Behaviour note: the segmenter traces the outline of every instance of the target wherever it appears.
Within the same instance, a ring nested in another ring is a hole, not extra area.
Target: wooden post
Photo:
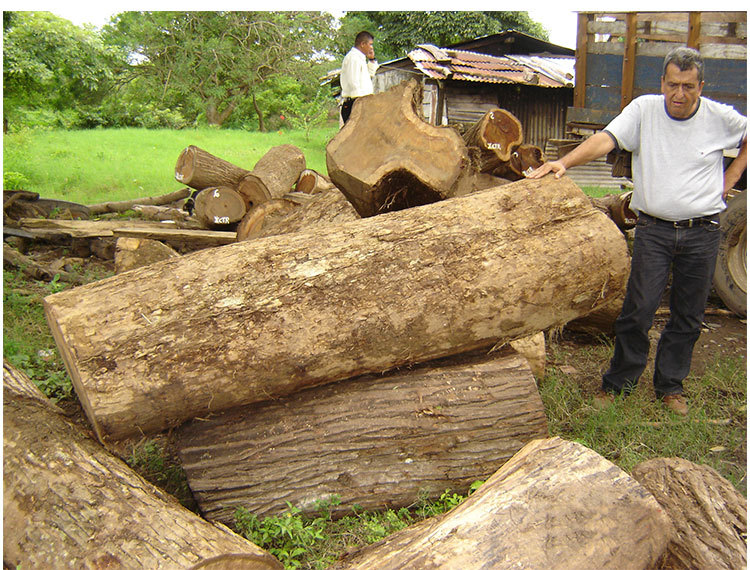
[[[574,107],[585,107],[586,84],[587,78],[587,68],[588,33],[587,27],[591,17],[588,13],[579,12],[578,16],[575,64]]]
[[[689,18],[688,29],[687,46],[700,51],[701,18],[701,12],[689,12]]]
[[[629,104],[633,97],[634,80],[636,59],[637,14],[629,11],[626,15],[626,31],[625,46],[622,67],[621,101],[620,108],[622,109]]]

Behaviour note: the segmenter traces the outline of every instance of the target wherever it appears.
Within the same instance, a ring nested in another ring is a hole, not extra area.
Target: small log
[[[353,206],[337,188],[333,187],[332,189],[316,194],[300,208],[293,209],[281,219],[274,218],[264,225],[258,237],[286,234],[313,228],[320,228],[327,225],[343,224],[360,218]]]
[[[544,155],[542,149],[537,146],[529,144],[522,144],[512,150],[510,159],[493,170],[493,175],[515,181],[523,179],[526,171],[535,169],[542,165],[545,161]]]
[[[248,170],[239,167],[227,161],[217,157],[194,145],[190,145],[183,150],[178,158],[175,168],[175,179],[180,182],[194,189],[201,190],[210,187],[225,186],[235,188],[243,177],[248,174]]]
[[[676,535],[669,545],[667,558],[664,567],[678,569],[709,568],[713,570],[745,568],[747,564],[747,500],[733,485],[712,468],[675,457],[653,459],[635,465],[631,475],[650,491],[672,520],[676,530]]]
[[[188,212],[181,208],[163,206],[147,205],[140,205],[136,204],[132,208],[133,211],[140,215],[140,217],[151,220],[160,221],[186,221],[190,215]]]
[[[287,509],[287,501],[304,512],[314,512],[316,503],[338,495],[341,502],[329,508],[335,518],[349,514],[356,504],[367,510],[396,509],[414,504],[422,493],[435,500],[448,488],[465,494],[474,481],[486,479],[528,441],[548,435],[544,408],[527,361],[507,348],[504,353],[488,356],[484,353],[442,359],[382,376],[367,376],[305,390],[278,400],[247,406],[186,424],[176,432],[176,443],[190,486],[204,516],[231,526],[235,510],[241,506],[260,517],[280,514]]]
[[[118,438],[158,431],[211,412],[289,394],[306,387],[494,345],[561,325],[604,304],[625,287],[629,259],[624,237],[610,219],[596,209],[569,177],[529,179],[438,203],[336,225],[325,225],[290,234],[245,241],[156,263],[44,299],[45,314],[85,410],[100,437]]]
[[[258,237],[263,229],[270,221],[271,215],[281,219],[287,214],[300,206],[296,202],[282,198],[268,201],[254,206],[250,209],[237,227],[237,241],[241,241]]]
[[[593,451],[579,444],[555,438],[530,442],[495,473],[473,494],[445,515],[432,518],[397,532],[376,543],[349,554],[332,566],[332,570],[419,568],[495,568],[562,569],[595,568],[639,569],[655,568],[674,532],[669,519],[654,498],[629,475]]]
[[[157,240],[133,238],[122,237],[117,239],[116,243],[115,258],[115,273],[118,274],[133,269],[147,265],[173,257],[179,257],[179,254],[172,248]]]
[[[116,212],[123,212],[133,208],[136,205],[148,205],[161,206],[173,203],[188,197],[191,191],[187,188],[185,188],[161,196],[153,197],[148,197],[124,201],[100,203],[88,206],[88,210],[92,215]]]
[[[260,204],[269,200],[282,198],[284,194],[290,193],[301,174],[305,169],[306,163],[303,152],[297,147],[289,143],[271,148],[256,164],[252,171],[244,176],[237,186],[237,190],[246,201],[247,206]]]
[[[491,172],[503,163],[510,161],[513,150],[523,142],[523,131],[520,121],[511,113],[504,109],[496,108],[486,112],[481,119],[465,132],[463,136],[466,146],[478,149],[477,170],[481,172]]]
[[[92,439],[30,387],[31,380],[18,370],[13,371],[14,380],[7,380],[9,365],[5,362],[3,400],[3,491],[3,562],[13,568],[186,568],[222,554],[233,553],[252,554],[268,562],[267,568],[283,568],[273,556],[221,525],[209,523],[182,506],[172,497],[149,483]],[[23,381],[28,387],[18,389]]]
[[[347,123],[326,146],[327,169],[332,182],[343,192],[362,218],[386,212],[432,203],[446,198],[465,194],[471,191],[469,155],[463,140],[455,130],[449,127],[435,127],[421,118],[422,87],[415,79],[397,85],[383,92],[359,98]]]
[[[222,186],[206,188],[199,192],[195,200],[195,216],[205,227],[214,228],[226,227],[241,221],[247,212],[246,202],[238,192],[231,188]]]
[[[41,264],[11,247],[7,243],[3,243],[3,267],[20,269],[24,274],[36,280],[46,281],[50,281],[57,276],[59,280],[76,285],[81,285],[84,281],[83,276],[61,269],[55,269],[50,266]]]
[[[310,194],[316,194],[320,192],[334,188],[334,184],[326,177],[314,170],[310,169],[305,169],[301,174],[295,185],[295,191]]]

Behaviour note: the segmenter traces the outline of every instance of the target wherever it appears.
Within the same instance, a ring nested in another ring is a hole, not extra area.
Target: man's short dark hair
[[[704,70],[704,66],[702,57],[698,51],[692,48],[680,46],[669,51],[664,60],[662,77],[666,77],[666,72],[668,64],[673,64],[677,66],[680,71],[687,71],[694,67],[697,69],[699,82],[703,82]]]
[[[361,31],[356,36],[354,45],[357,46],[374,39],[373,35],[367,31]]]

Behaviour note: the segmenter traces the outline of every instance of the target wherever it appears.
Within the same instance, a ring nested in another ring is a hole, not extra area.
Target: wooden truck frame
[[[576,51],[576,76],[573,107],[567,108],[567,132],[578,137],[588,136],[605,127],[633,98],[646,93],[659,93],[664,55],[676,45],[686,45],[699,50],[704,59],[704,81],[703,96],[732,106],[743,114],[747,115],[747,12],[702,12],[579,12]],[[744,317],[747,311],[746,224],[746,174],[744,174],[727,201],[727,208],[722,215],[722,241],[714,279],[714,290],[730,310]],[[630,176],[629,152],[609,156],[613,176]],[[733,156],[725,156],[725,166],[732,160]]]

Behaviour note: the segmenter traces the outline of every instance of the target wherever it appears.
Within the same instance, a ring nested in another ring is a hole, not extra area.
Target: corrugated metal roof
[[[574,58],[567,56],[552,57],[511,55],[505,56],[494,56],[473,52],[441,48],[428,44],[422,44],[408,54],[409,58],[422,73],[433,79],[446,79],[496,83],[515,83],[548,87],[572,87],[574,83]]]

